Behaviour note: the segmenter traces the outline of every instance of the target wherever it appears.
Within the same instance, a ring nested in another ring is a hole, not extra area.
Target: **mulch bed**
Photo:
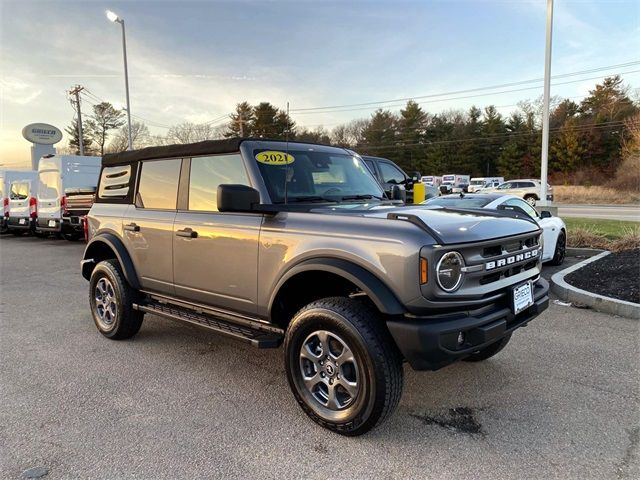
[[[611,254],[576,271],[566,276],[565,281],[578,288],[601,295],[640,304],[640,249],[634,249]]]

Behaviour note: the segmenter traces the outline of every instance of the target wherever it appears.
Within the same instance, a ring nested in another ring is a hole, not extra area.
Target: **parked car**
[[[10,197],[11,183],[15,180],[20,180],[22,179],[29,180],[37,178],[37,172],[30,170],[18,170],[0,169],[0,204],[2,207],[0,219],[0,233],[4,233],[8,232],[8,221],[10,214]]]
[[[516,180],[511,180],[501,184],[495,188],[482,191],[488,193],[493,192],[518,196],[522,198],[532,206],[535,206],[537,201],[541,199],[541,184],[540,180],[534,179],[520,179]],[[547,187],[547,201],[553,201],[553,189],[549,184]]]
[[[38,183],[37,178],[29,179],[15,180],[11,183],[9,195],[9,216],[7,222],[7,227],[9,231],[15,235],[21,235],[25,233],[35,233],[35,227],[37,219],[37,197]]]
[[[285,367],[291,391],[305,413],[319,425],[344,435],[359,435],[379,424],[395,410],[402,392],[404,358],[416,370],[436,370],[458,360],[481,361],[494,356],[506,346],[515,330],[527,324],[548,307],[548,284],[541,276],[541,229],[536,222],[509,212],[434,210],[419,205],[403,206],[390,201],[361,158],[349,150],[321,145],[249,139],[228,139],[191,144],[154,147],[104,156],[97,198],[88,215],[89,240],[81,264],[82,276],[89,281],[90,310],[99,333],[113,340],[130,338],[139,331],[146,313],[196,324],[262,348],[275,348],[284,342]],[[522,247],[517,251],[507,249],[515,243]]]
[[[36,231],[41,234],[50,233],[60,234],[68,240],[78,240],[84,236],[82,219],[89,211],[93,203],[101,164],[101,158],[90,156],[53,156],[42,157],[39,163],[38,176],[39,181],[38,200],[39,211],[36,226]]]
[[[392,161],[386,158],[367,156],[361,156],[383,188],[389,199],[394,197],[393,188],[400,185],[400,196],[395,195],[397,199],[400,199],[407,203],[413,203],[413,184],[419,182],[421,177],[419,173],[417,172],[410,176],[396,164]]]
[[[440,188],[441,193],[445,194],[466,192],[468,188],[470,181],[470,175],[452,174],[442,175],[442,182]]]
[[[421,181],[427,185],[433,186],[434,187],[439,188],[442,182],[442,177],[440,176],[422,176]]]
[[[504,177],[475,177],[471,178],[468,189],[468,193],[473,193],[486,188],[491,188],[495,187],[504,182]]]
[[[500,180],[502,181],[490,181],[486,183],[481,187],[475,190],[475,192],[487,192],[491,190],[492,189],[497,188],[500,184],[504,182],[504,180]]]
[[[561,218],[552,216],[548,211],[537,212],[530,204],[519,197],[497,193],[490,194],[472,194],[443,196],[439,198],[426,201],[423,203],[432,207],[461,208],[479,208],[495,210],[513,210],[527,215],[536,221],[543,228],[543,245],[542,261],[554,265],[561,265],[564,261],[566,250],[567,229],[565,224]]]

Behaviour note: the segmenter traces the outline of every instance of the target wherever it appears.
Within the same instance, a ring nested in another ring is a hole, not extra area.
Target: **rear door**
[[[173,245],[174,259],[174,279],[177,296],[197,303],[251,314],[256,313],[258,249],[259,235],[263,216],[259,214],[222,213],[217,211],[217,189],[220,184],[238,184],[251,185],[241,155],[239,153],[191,158],[188,181],[182,180],[180,198],[181,203],[174,225]]]
[[[43,227],[50,228],[59,227],[61,218],[61,202],[60,204],[62,184],[60,170],[39,170],[38,177],[38,224]]]
[[[29,181],[16,181],[11,183],[10,193],[9,191],[10,205],[9,210],[10,214],[10,218],[21,219],[23,220],[18,223],[24,225],[28,222],[24,221],[29,215]]]
[[[173,295],[175,291],[173,284],[173,223],[176,216],[178,188],[182,159],[165,159],[141,162],[138,184],[134,205],[129,205],[123,222],[123,237],[125,245],[131,257],[143,289]]]

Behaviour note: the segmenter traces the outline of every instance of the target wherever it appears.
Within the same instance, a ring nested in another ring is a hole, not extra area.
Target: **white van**
[[[37,198],[39,208],[36,231],[42,233],[59,233],[68,240],[77,240],[83,236],[82,218],[87,214],[93,203],[101,165],[101,157],[60,155],[52,155],[40,158],[38,173],[39,186]]]
[[[442,177],[440,176],[424,176],[421,178],[421,182],[435,187],[439,187],[442,182]]]
[[[7,222],[7,227],[9,231],[15,235],[19,235],[29,232],[35,232],[35,227],[37,219],[37,193],[38,187],[37,172],[34,171],[32,177],[13,181],[11,183],[9,191],[9,216]]]
[[[10,196],[11,183],[16,180],[27,179],[37,179],[37,172],[32,170],[16,170],[0,169],[0,204],[2,209],[0,219],[0,233],[5,233],[9,230],[7,226],[10,213]]]
[[[475,177],[471,179],[468,189],[469,193],[477,192],[485,188],[494,188],[498,185],[504,182],[504,177]]]

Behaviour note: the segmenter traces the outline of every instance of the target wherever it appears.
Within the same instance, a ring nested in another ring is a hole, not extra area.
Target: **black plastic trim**
[[[83,256],[83,262],[81,262],[82,274],[85,279],[89,280],[95,263],[85,261],[93,258],[92,250],[92,246],[99,243],[107,245],[114,253],[123,270],[126,279],[131,286],[136,289],[140,289],[140,284],[132,261],[122,241],[115,235],[111,233],[100,233],[93,237],[88,243]]]

